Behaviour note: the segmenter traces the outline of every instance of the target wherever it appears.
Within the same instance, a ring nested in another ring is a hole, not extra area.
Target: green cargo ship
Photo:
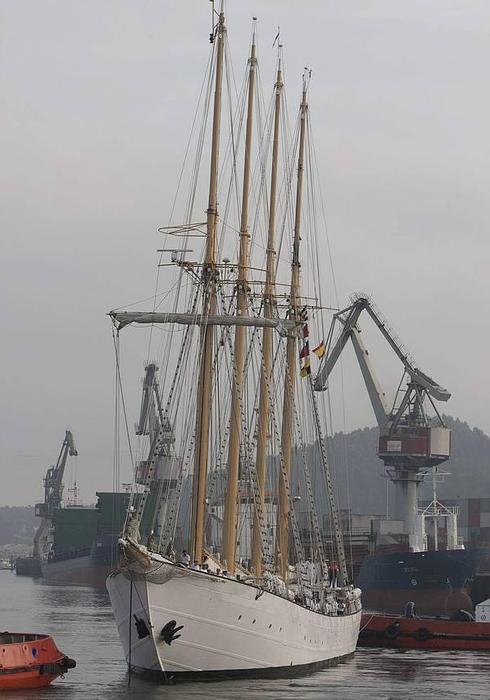
[[[53,514],[52,546],[46,558],[41,559],[41,572],[45,580],[50,583],[87,585],[103,589],[108,574],[118,561],[118,538],[123,527],[129,500],[129,494],[124,492],[98,492],[96,507],[70,506],[57,509]]]
[[[36,504],[35,513],[40,519],[40,524],[34,537],[32,557],[18,558],[15,564],[17,575],[41,576],[51,583],[87,585],[105,589],[105,578],[117,562],[119,554],[118,539],[123,528],[130,497],[128,492],[98,492],[96,506],[63,505],[63,479],[68,457],[78,456],[72,432],[67,429],[56,464],[49,467],[43,480],[44,490],[44,501]],[[152,523],[142,522],[142,533],[151,531]]]
[[[63,479],[68,457],[76,457],[78,454],[71,431],[67,429],[56,464],[48,468],[44,481],[44,501],[36,505],[35,512],[41,521],[34,537],[34,551],[32,557],[19,558],[16,562],[16,571],[18,575],[41,576],[49,583],[87,585],[105,590],[105,581],[109,573],[119,561],[119,537],[124,527],[131,494],[127,492],[96,492],[97,502],[95,506],[63,505]],[[149,536],[155,529],[156,500],[160,497],[157,490],[145,495],[147,506],[139,527],[140,542],[147,542]],[[139,493],[133,499],[133,507],[137,508],[143,494]],[[148,469],[148,464],[143,461],[138,465],[138,469]]]

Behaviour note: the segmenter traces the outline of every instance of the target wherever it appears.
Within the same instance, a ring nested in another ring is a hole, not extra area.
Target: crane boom
[[[45,490],[45,503],[48,509],[48,514],[51,515],[54,510],[61,505],[63,488],[63,481],[66,464],[68,456],[79,456],[76,449],[72,432],[70,430],[66,430],[64,439],[57,462],[55,467],[50,467],[47,472],[44,482]]]
[[[349,339],[351,336],[352,330],[356,325],[363,307],[359,305],[353,305],[334,315],[334,321],[339,320],[343,326],[339,336],[333,346],[325,355],[322,364],[315,380],[314,388],[317,392],[326,389],[328,378]],[[347,312],[347,316],[345,319],[341,316]]]
[[[41,517],[41,523],[34,536],[34,557],[40,559],[43,555],[52,520],[54,516],[55,510],[61,506],[63,489],[63,481],[64,473],[68,456],[78,456],[72,432],[66,429],[65,435],[56,465],[48,468],[44,481],[45,498],[43,503],[36,504],[35,509],[36,516]]]
[[[365,297],[360,297],[358,301],[363,302],[363,306],[386,340],[400,359],[412,380],[424,387],[429,395],[435,399],[441,401],[447,401],[452,396],[449,392],[438,384],[430,377],[417,368],[415,366],[408,353],[404,352],[400,344],[387,327],[386,321],[382,318],[370,300]]]
[[[361,340],[359,328],[355,327],[352,331],[350,336],[361,371],[367,390],[376,418],[378,425],[381,430],[385,430],[389,417],[389,409],[386,403],[386,396],[377,379],[373,368],[369,358],[368,352]]]
[[[335,319],[342,323],[342,329],[332,349],[326,354],[325,359],[316,378],[314,386],[315,390],[322,390],[326,388],[329,376],[349,339],[352,341],[356,355],[374,412],[380,429],[385,428],[388,418],[389,410],[385,401],[385,394],[381,388],[369,359],[368,352],[361,341],[359,328],[357,326],[357,322],[364,307],[362,303],[357,303],[335,315]],[[348,316],[342,318],[346,312]]]
[[[376,418],[380,431],[378,449],[378,456],[384,463],[387,471],[396,488],[397,513],[403,516],[411,550],[418,551],[423,547],[416,525],[417,513],[417,496],[419,484],[427,470],[447,460],[450,454],[451,434],[436,409],[433,400],[447,401],[452,394],[416,367],[415,362],[389,327],[386,321],[369,298],[364,295],[355,295],[350,306],[334,315],[331,332],[338,321],[341,325],[341,330],[336,340],[327,351],[314,383],[315,390],[320,391],[326,388],[329,376],[349,339],[352,343]],[[368,353],[360,337],[360,330],[357,323],[364,308],[388,344],[403,364],[404,376],[409,378],[405,389],[398,388],[394,404],[391,409],[387,406],[386,397],[375,375]],[[436,414],[436,420],[428,416],[424,407],[424,401],[427,396]]]
[[[325,390],[328,378],[349,338],[353,341],[355,348],[354,336],[359,340],[359,330],[357,326],[357,322],[364,308],[404,366],[405,370],[412,380],[423,387],[431,397],[437,400],[446,401],[450,398],[451,394],[430,377],[417,368],[409,354],[404,349],[393,333],[388,327],[386,322],[368,297],[360,295],[354,297],[353,305],[335,314],[334,319],[340,321],[343,326],[342,330],[336,342],[326,356],[316,378],[314,387],[316,391]],[[364,377],[371,375],[370,381],[377,383],[371,368],[368,368],[367,373],[363,372]],[[379,406],[375,407],[373,402],[373,406],[377,419],[379,411]],[[364,358],[368,353],[364,348]],[[371,390],[367,389],[371,399]],[[358,350],[356,354],[359,360]],[[382,425],[378,418],[378,424]]]

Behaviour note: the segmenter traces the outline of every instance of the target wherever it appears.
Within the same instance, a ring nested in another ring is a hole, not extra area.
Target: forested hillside
[[[382,462],[376,457],[378,430],[368,428],[345,434],[336,434],[331,442],[336,481],[342,506],[347,507],[350,491],[350,504],[354,513],[385,513],[386,507],[387,486]],[[452,430],[452,455],[449,461],[441,465],[441,469],[450,473],[438,487],[438,498],[490,497],[490,438],[478,428],[472,428],[465,422],[445,416],[446,423]],[[429,486],[422,486],[421,499],[430,498]],[[393,501],[390,487],[388,495],[388,502]]]
[[[34,517],[34,506],[5,506],[0,508],[0,545],[7,544],[31,544],[34,532],[39,522],[37,518]]]
[[[364,428],[345,434],[339,433],[329,440],[329,451],[341,508],[350,507],[354,513],[370,513],[385,514],[388,505],[389,512],[393,503],[392,487],[387,483],[382,462],[376,456],[378,432],[376,428]],[[490,437],[477,428],[471,428],[462,420],[445,417],[448,426],[452,428],[452,458],[441,468],[451,473],[438,488],[439,498],[490,497]],[[38,522],[34,515],[34,507],[0,507],[0,544],[10,544],[31,543]],[[313,481],[319,511],[325,513],[326,509],[322,477],[316,446],[310,448],[310,462],[313,466]],[[430,498],[429,487],[422,486],[421,499]]]

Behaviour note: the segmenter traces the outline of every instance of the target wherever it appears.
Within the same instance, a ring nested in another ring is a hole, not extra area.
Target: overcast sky
[[[55,461],[66,428],[72,429],[79,448],[78,477],[84,502],[93,502],[95,490],[111,488],[114,383],[111,329],[105,311],[152,295],[159,226],[166,222],[209,50],[210,3],[205,0],[0,0],[0,187],[2,246],[0,278],[1,303],[0,504],[26,504],[41,499],[44,470]],[[258,15],[262,78],[272,80],[275,55],[271,44],[279,24],[284,45],[290,103],[304,64],[313,68],[310,100],[340,299],[359,289],[370,292],[425,370],[454,393],[444,410],[489,432],[489,245],[490,3],[485,0],[414,0],[228,1],[229,40],[240,76],[246,56],[252,15]],[[346,387],[347,429],[375,424],[358,373],[352,372]],[[129,357],[135,368],[135,387],[142,371],[141,358]],[[139,408],[136,399],[129,409],[133,421]]]

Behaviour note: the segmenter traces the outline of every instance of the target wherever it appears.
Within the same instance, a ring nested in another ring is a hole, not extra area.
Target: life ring
[[[385,630],[385,635],[388,639],[392,639],[393,640],[397,638],[399,634],[400,628],[399,622],[394,624],[390,624]]]
[[[417,629],[414,635],[416,640],[419,641],[425,641],[429,640],[432,636],[431,632],[427,629],[427,628],[424,627]]]

